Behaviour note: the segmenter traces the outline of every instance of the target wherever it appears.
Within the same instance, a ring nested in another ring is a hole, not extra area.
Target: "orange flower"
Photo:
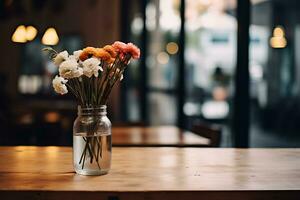
[[[107,45],[102,48],[107,51],[111,56],[113,58],[115,58],[117,55],[117,53],[114,47],[110,45]]]
[[[102,48],[97,48],[96,51],[96,57],[100,59],[105,61],[109,61],[111,59],[111,55],[105,50]]]
[[[79,59],[83,61],[93,56],[96,56],[96,48],[92,47],[86,47],[86,49],[85,47],[79,57]]]

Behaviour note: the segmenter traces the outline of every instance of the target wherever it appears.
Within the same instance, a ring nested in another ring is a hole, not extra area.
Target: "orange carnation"
[[[79,59],[83,61],[93,56],[96,56],[96,48],[92,47],[86,47],[86,49],[85,47],[80,55],[79,54]]]
[[[114,47],[110,45],[107,45],[103,47],[104,50],[108,52],[111,56],[113,58],[115,58],[117,55],[117,53]]]
[[[109,61],[111,59],[111,55],[105,50],[102,48],[97,48],[96,53],[96,57],[100,59],[105,61]]]

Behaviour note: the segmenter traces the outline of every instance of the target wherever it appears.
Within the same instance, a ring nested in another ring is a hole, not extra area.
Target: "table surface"
[[[161,146],[186,147],[207,147],[210,143],[209,139],[200,136],[188,131],[183,130],[174,126],[137,127],[112,127],[112,140],[114,146],[150,146],[154,147]]]
[[[257,198],[256,194],[283,199],[300,199],[300,149],[227,149],[205,148],[177,148],[169,147],[153,148],[149,147],[145,148],[113,148],[112,168],[109,174],[102,176],[84,176],[75,174],[72,167],[72,149],[67,147],[29,147],[20,146],[16,147],[0,147],[0,196],[6,197],[21,194],[24,200],[24,191],[30,200],[34,195],[42,195],[48,192],[47,199],[62,194],[67,198],[68,194],[79,193],[72,199],[81,199],[83,194],[106,195],[116,195],[125,194],[132,195],[126,199],[132,199],[136,195],[140,195],[140,198],[147,198],[142,195],[150,195],[149,199],[163,198],[168,200],[169,194],[172,198],[185,199],[191,194],[199,197],[208,197],[212,199],[219,199],[221,192],[226,194],[223,199],[229,199],[242,198],[238,195],[247,194],[245,199],[251,199],[250,196]]]

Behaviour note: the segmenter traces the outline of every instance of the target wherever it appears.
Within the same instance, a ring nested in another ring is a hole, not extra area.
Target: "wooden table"
[[[169,146],[174,147],[207,147],[210,143],[209,139],[200,136],[188,131],[183,130],[174,126],[156,126],[152,127],[112,127],[112,136],[113,146],[120,146],[153,147]]]
[[[71,148],[65,147],[0,147],[0,199],[48,199],[60,199],[85,200],[90,199],[127,200],[145,199],[149,200],[158,199],[199,199],[221,200],[275,199],[300,199],[300,149],[225,149],[203,148],[174,148],[170,147],[158,148],[113,148],[112,169],[108,175],[100,176],[83,176],[73,173]]]

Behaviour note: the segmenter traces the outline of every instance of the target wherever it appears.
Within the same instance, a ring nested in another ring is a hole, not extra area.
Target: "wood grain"
[[[162,146],[181,147],[208,147],[210,144],[210,140],[206,138],[197,135],[191,132],[180,129],[174,126],[158,126],[154,127],[112,127],[113,146],[127,146],[158,147]]]
[[[21,147],[0,147],[0,199],[60,199],[65,198],[80,199],[84,198],[121,199],[184,199],[188,198],[225,199],[300,199],[300,149],[230,149],[196,148],[113,148],[113,165],[109,174],[102,176],[83,176],[73,173],[71,148],[63,147]]]

